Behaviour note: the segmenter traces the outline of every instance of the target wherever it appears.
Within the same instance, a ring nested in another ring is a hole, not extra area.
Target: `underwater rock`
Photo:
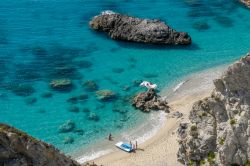
[[[53,95],[53,93],[49,92],[45,92],[40,95],[42,98],[51,98]]]
[[[75,97],[69,97],[71,98],[67,99],[67,103],[68,102],[72,104],[77,104],[78,102],[78,98],[74,96]]]
[[[85,131],[82,129],[78,129],[74,130],[74,133],[77,133],[79,135],[84,135]]]
[[[71,120],[66,121],[64,124],[63,124],[59,126],[59,133],[64,133],[73,131],[75,128],[75,123]]]
[[[231,18],[224,16],[217,16],[217,18],[216,16],[214,20],[223,27],[232,27],[233,25],[233,20]]]
[[[74,138],[69,136],[67,137],[65,137],[63,143],[66,144],[72,144],[74,142]]]
[[[95,121],[99,121],[99,117],[95,114],[96,113],[90,112],[88,116],[88,119],[91,120]]]
[[[45,113],[47,111],[44,109],[40,109],[39,108],[38,113]]]
[[[13,127],[9,126],[5,124],[0,124],[0,143],[1,141],[0,148],[0,165],[5,166],[46,166],[80,166],[80,164],[66,156],[52,145],[41,141]]]
[[[123,86],[122,90],[125,91],[129,91],[131,87],[127,85],[126,85],[124,86]]]
[[[169,112],[169,107],[167,102],[159,96],[157,94],[154,89],[149,89],[148,91],[140,93],[134,97],[132,104],[134,107],[144,112],[150,112],[152,110],[157,110],[155,111],[161,110],[167,112]]]
[[[19,84],[13,83],[15,84],[11,84],[7,85],[6,89],[9,90],[18,96],[23,96],[23,97],[32,95],[35,91],[35,90],[31,85],[27,84]]]
[[[79,101],[83,101],[88,99],[90,97],[86,94],[82,94],[82,95],[77,96],[77,98]]]
[[[31,105],[37,102],[37,98],[33,97],[30,97],[25,99],[25,103],[28,105]]]
[[[98,90],[99,88],[96,82],[92,80],[89,80],[82,84],[82,85],[87,91],[92,92]]]
[[[117,13],[109,12],[111,11],[106,11],[99,15],[94,17],[89,23],[90,27],[95,30],[107,32],[109,36],[113,39],[119,40],[123,40],[136,42],[156,44],[166,44],[175,45],[179,44],[182,45],[186,45],[191,44],[191,37],[185,32],[178,32],[168,26],[163,22],[159,20],[142,19],[128,16]]]
[[[134,87],[139,87],[142,82],[142,80],[133,80],[132,82]]]
[[[193,23],[192,27],[197,30],[200,31],[209,29],[210,27],[206,22],[202,22],[201,21]]]
[[[82,61],[78,61],[74,63],[80,68],[84,68],[84,69],[92,67],[93,63],[89,61],[85,60],[80,60]]]
[[[79,108],[75,106],[71,106],[68,110],[70,112],[78,113],[79,112]]]
[[[47,50],[44,48],[39,46],[37,47],[33,47],[31,50],[33,55],[40,56],[48,55],[47,54]]]
[[[91,111],[87,108],[83,108],[83,110],[81,111],[85,112],[89,112]]]
[[[120,73],[124,72],[124,69],[122,68],[114,68],[113,67],[112,72],[116,73]]]
[[[98,100],[103,101],[108,101],[113,100],[117,98],[117,94],[114,92],[110,90],[98,90],[100,91],[96,91],[96,95]]]
[[[52,80],[50,83],[50,87],[55,90],[60,91],[67,91],[72,89],[73,85],[71,80],[69,79],[58,79],[56,80]]]

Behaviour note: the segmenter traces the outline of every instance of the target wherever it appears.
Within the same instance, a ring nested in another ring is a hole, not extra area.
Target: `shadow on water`
[[[134,49],[151,50],[198,50],[201,48],[195,43],[190,44],[192,45],[160,45],[152,44],[138,43],[134,42],[120,41],[115,41],[117,44],[118,45],[121,47],[129,49]]]

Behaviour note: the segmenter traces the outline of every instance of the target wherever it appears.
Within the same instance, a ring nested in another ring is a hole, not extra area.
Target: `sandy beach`
[[[99,165],[110,166],[129,166],[127,165],[140,166],[150,165],[159,166],[173,165],[177,166],[182,164],[177,161],[177,158],[178,145],[176,131],[181,121],[182,122],[188,121],[188,116],[194,102],[195,102],[210,95],[210,94],[213,89],[213,80],[219,77],[225,69],[225,66],[222,66],[210,69],[186,77],[183,84],[181,86],[175,85],[180,87],[178,89],[174,88],[171,90],[162,91],[162,95],[165,95],[168,99],[171,110],[170,114],[164,115],[167,117],[164,123],[162,128],[152,137],[143,143],[138,146],[140,148],[133,153],[127,153],[117,149],[116,151],[109,154],[103,156],[94,160],[95,163]],[[176,111],[183,113],[183,117],[178,119],[171,116],[171,114]],[[173,89],[176,91],[173,93]]]

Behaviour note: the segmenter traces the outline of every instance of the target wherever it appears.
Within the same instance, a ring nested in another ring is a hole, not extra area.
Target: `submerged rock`
[[[69,79],[58,79],[56,80],[52,80],[50,83],[50,87],[55,90],[62,91],[67,91],[72,89],[73,85],[71,80]]]
[[[30,97],[25,99],[25,103],[28,105],[32,105],[37,102],[37,98],[33,97]]]
[[[137,42],[145,43],[160,44],[165,44],[178,45],[176,44],[184,45],[191,44],[191,37],[187,33],[183,32],[178,32],[166,25],[165,23],[158,20],[142,19],[116,13],[110,12],[104,12],[99,15],[94,17],[89,23],[90,27],[94,29],[94,30],[107,32],[112,39],[123,40]]]
[[[89,80],[85,82],[85,84],[84,82],[82,86],[88,91],[91,92],[98,90],[98,86],[96,82],[92,80]]]
[[[240,59],[240,60],[229,67],[222,77],[214,81],[215,88],[211,94],[211,96],[199,101],[194,104],[189,116],[190,123],[182,126],[178,129],[179,137],[179,143],[178,160],[184,164],[193,163],[197,165],[202,161],[207,163],[207,165],[244,165],[249,163],[250,145],[249,138],[250,140],[250,76],[250,53],[245,57]]]
[[[95,121],[99,121],[99,117],[95,114],[96,113],[90,112],[88,116],[88,119],[91,120]]]
[[[154,89],[149,89],[148,91],[140,93],[134,97],[132,104],[135,108],[139,109],[144,112],[150,112],[152,110],[162,110],[166,112],[169,112],[169,107],[166,101],[159,96],[157,94]]]
[[[96,92],[96,95],[99,100],[104,101],[108,101],[116,99],[117,95],[116,93],[110,90],[100,90]]]
[[[0,161],[0,165],[11,166],[26,166],[30,165],[35,166],[47,165],[68,166],[80,166],[80,164],[66,156],[57,149],[51,145],[36,139],[19,130],[4,124],[0,124]]]
[[[31,85],[27,84],[14,84],[16,83],[8,85],[7,86],[7,90],[9,90],[18,96],[22,96],[23,97],[32,95],[35,91],[35,90]]]
[[[75,128],[75,123],[71,120],[66,121],[64,124],[63,124],[59,126],[59,132],[62,133],[70,132],[74,130]]]
[[[78,113],[79,112],[79,108],[75,106],[71,106],[68,110],[70,112]]]
[[[41,96],[43,98],[51,98],[53,95],[53,93],[49,92],[44,92],[46,93],[42,93]]]
[[[63,143],[66,144],[72,144],[74,142],[74,138],[69,136],[70,137],[65,137]]]

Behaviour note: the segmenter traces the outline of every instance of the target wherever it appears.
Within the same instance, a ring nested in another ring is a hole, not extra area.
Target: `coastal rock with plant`
[[[27,165],[38,166],[44,165],[63,166],[81,166],[77,162],[71,159],[63,154],[58,150],[51,145],[38,140],[32,137],[21,131],[9,126],[4,124],[0,124],[0,165],[11,166],[16,165],[29,166]]]
[[[162,98],[158,95],[154,89],[149,89],[148,91],[144,92],[142,92],[136,95],[133,100],[132,105],[136,108],[142,110],[144,112],[150,112],[152,110],[162,110],[166,112],[169,112],[169,107],[167,102]]]
[[[94,17],[89,23],[90,27],[95,30],[107,32],[112,39],[130,41],[144,43],[159,44],[182,45],[186,45],[191,44],[191,37],[185,32],[178,32],[171,28],[163,22],[159,20],[142,19],[128,16],[117,13],[114,13],[110,11],[106,11],[99,15]]]
[[[199,165],[203,164],[212,165],[243,165],[250,164],[249,160],[250,158],[250,89],[250,54],[249,54],[230,66],[220,79],[214,80],[215,88],[212,93],[211,96],[199,101],[194,104],[189,116],[190,123],[186,127],[180,126],[179,130],[179,150],[177,155],[179,161],[187,165]]]

